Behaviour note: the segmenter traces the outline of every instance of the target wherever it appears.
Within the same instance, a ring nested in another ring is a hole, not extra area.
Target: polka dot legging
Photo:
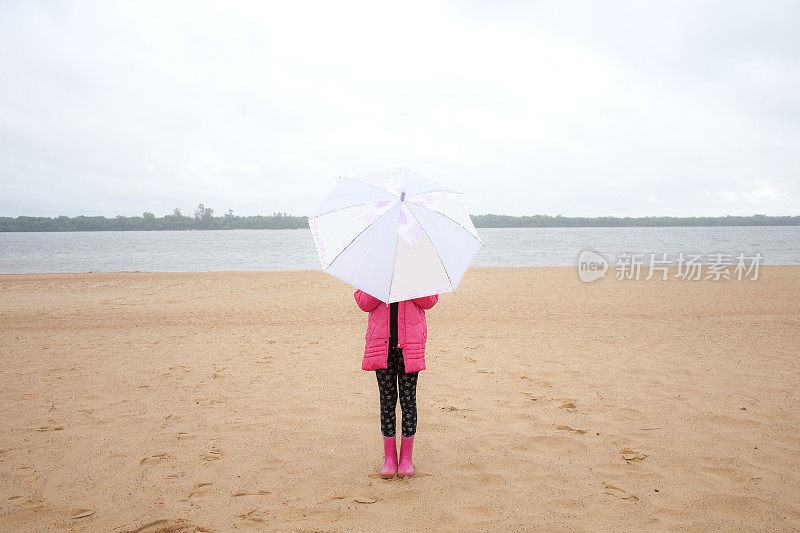
[[[381,431],[384,437],[394,437],[396,429],[396,416],[395,412],[398,395],[398,387],[402,416],[402,434],[405,438],[415,434],[417,422],[416,397],[416,389],[418,372],[405,373],[402,349],[390,348],[388,360],[387,369],[376,369],[376,374],[380,396],[380,413]]]

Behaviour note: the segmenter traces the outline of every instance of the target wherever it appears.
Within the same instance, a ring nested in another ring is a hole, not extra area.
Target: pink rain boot
[[[414,472],[414,468],[412,460],[412,456],[414,435],[409,437],[401,436],[401,442],[400,459],[397,473],[400,478],[413,476]]]
[[[381,478],[386,479],[392,479],[397,472],[398,462],[396,444],[396,436],[388,437],[383,436],[384,446],[384,451],[385,461],[380,473]]]

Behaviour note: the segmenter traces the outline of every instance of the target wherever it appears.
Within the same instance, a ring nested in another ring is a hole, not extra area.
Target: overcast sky
[[[470,213],[542,214],[579,216],[800,214],[800,3],[788,1],[584,2],[318,2],[41,2],[0,0],[0,215],[139,215],[146,210],[161,216],[178,207],[188,214],[201,202],[221,214],[232,208],[236,214],[310,213],[339,177],[401,165],[463,192]]]

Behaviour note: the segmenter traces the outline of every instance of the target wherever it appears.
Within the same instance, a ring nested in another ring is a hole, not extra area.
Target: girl
[[[414,472],[412,457],[413,442],[416,429],[416,387],[418,371],[425,369],[424,353],[427,334],[425,310],[434,306],[438,300],[437,295],[423,297],[387,304],[358,289],[354,295],[356,302],[361,309],[369,314],[365,348],[362,369],[376,371],[380,397],[380,417],[384,446],[384,464],[380,472],[381,478],[390,479],[396,474],[400,477],[412,476]],[[399,465],[397,454],[395,430],[396,426],[395,411],[399,389],[402,417],[402,434]]]

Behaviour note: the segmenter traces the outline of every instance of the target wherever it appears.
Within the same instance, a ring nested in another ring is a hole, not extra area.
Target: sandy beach
[[[376,376],[360,369],[367,316],[354,303],[352,287],[318,272],[137,273],[0,276],[0,480],[0,531],[74,530],[78,531],[381,530],[797,530],[800,526],[800,363],[800,267],[765,266],[756,281],[580,281],[574,268],[470,268],[455,295],[443,295],[428,315],[427,369],[419,375],[415,477],[385,481],[377,476],[382,461]]]

